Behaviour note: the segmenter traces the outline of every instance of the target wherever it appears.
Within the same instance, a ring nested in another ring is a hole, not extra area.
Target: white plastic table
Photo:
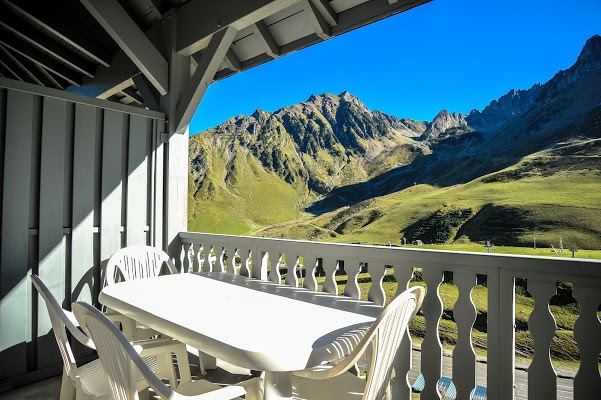
[[[193,274],[178,274],[128,281],[105,287],[98,297],[101,303],[147,326],[201,350],[210,355],[237,366],[265,372],[265,399],[286,399],[292,396],[292,372],[316,366],[322,362],[340,358],[352,348],[383,309],[371,303],[247,278],[241,276],[214,272]]]

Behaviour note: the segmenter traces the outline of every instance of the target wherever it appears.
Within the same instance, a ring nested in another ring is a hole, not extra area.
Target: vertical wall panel
[[[95,200],[94,201],[95,188],[96,148],[97,110],[89,106],[77,104],[75,114],[75,127],[73,173],[72,248],[71,261],[72,269],[71,273],[72,301],[82,300],[80,301],[92,302],[93,290],[93,270],[94,266],[93,239]]]
[[[166,242],[164,234],[164,180],[165,178],[164,173],[165,147],[161,141],[160,136],[164,129],[164,121],[154,121],[153,141],[155,152],[154,150],[153,165],[155,174],[154,177],[154,188],[153,192],[154,204],[154,223],[152,228],[154,235],[154,241],[153,245],[166,250]]]
[[[128,165],[127,198],[127,218],[126,222],[127,232],[127,245],[146,245],[146,234],[145,229],[147,225],[148,183],[147,144],[149,137],[149,128],[150,121],[144,118],[137,116],[131,116],[129,126]]]
[[[4,182],[2,218],[2,235],[0,269],[0,338],[0,379],[22,374],[26,372],[26,342],[31,341],[31,325],[29,320],[31,315],[30,293],[31,289],[28,276],[30,200],[31,160],[34,129],[34,95],[9,90],[7,94],[4,175]]]
[[[61,305],[65,303],[65,245],[66,238],[63,233],[65,180],[65,166],[69,161],[66,152],[67,130],[67,102],[51,98],[45,98],[43,104],[40,182],[39,258],[39,276]],[[50,320],[45,303],[40,300],[38,304],[38,367],[43,368],[57,364],[60,360],[57,350]]]
[[[112,111],[111,103],[79,98],[65,99],[60,91],[38,92],[36,86],[0,80],[0,228],[0,387],[42,378],[60,371],[61,362],[45,305],[32,288],[28,274],[37,273],[66,309],[74,300],[97,301],[101,263],[124,244],[121,238],[128,238],[128,244],[142,244],[163,237],[163,157],[152,158],[159,132],[156,126],[165,124],[157,112],[154,117],[147,115],[148,111],[119,105]],[[75,356],[84,356],[92,354],[75,345]],[[127,228],[126,235],[121,231],[124,224]],[[157,216],[155,198],[159,201]],[[157,225],[162,232],[153,232]]]
[[[121,247],[121,234],[122,186],[121,163],[124,114],[114,111],[106,110],[104,114],[103,139],[103,149],[101,203],[101,220],[100,235],[101,259],[106,260],[117,250]]]

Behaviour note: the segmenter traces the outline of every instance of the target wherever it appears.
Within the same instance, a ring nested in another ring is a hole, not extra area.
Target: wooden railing
[[[442,347],[439,336],[439,325],[444,306],[438,291],[445,272],[451,272],[459,293],[453,312],[459,337],[453,352],[453,382],[457,390],[457,399],[467,399],[476,384],[476,356],[472,342],[472,329],[478,313],[470,295],[477,282],[477,275],[486,275],[488,291],[487,340],[487,399],[504,400],[514,398],[515,344],[515,278],[527,279],[527,289],[536,303],[527,324],[534,341],[534,356],[528,371],[528,398],[533,399],[555,399],[557,395],[557,376],[550,358],[550,346],[557,327],[548,302],[556,294],[557,282],[570,282],[573,286],[573,296],[579,303],[581,312],[574,326],[574,336],[581,354],[579,368],[574,379],[574,399],[596,399],[601,393],[601,381],[598,362],[601,349],[601,326],[597,313],[601,300],[601,261],[424,250],[404,248],[327,243],[212,234],[180,232],[181,251],[174,255],[180,271],[221,271],[299,287],[299,275],[305,288],[317,291],[316,269],[326,275],[320,290],[334,294],[338,293],[335,274],[342,266],[348,278],[343,295],[360,298],[362,289],[358,283],[359,272],[366,267],[371,280],[367,298],[380,306],[385,303],[384,277],[391,272],[398,283],[397,294],[406,289],[416,269],[421,269],[422,278],[427,287],[427,294],[422,307],[426,325],[426,332],[421,348],[421,371],[426,381],[420,399],[438,399],[437,382],[442,375]],[[408,330],[395,363],[396,378],[393,383],[393,399],[411,399],[411,389],[407,374],[411,368],[411,340]],[[287,272],[282,280],[283,267]]]

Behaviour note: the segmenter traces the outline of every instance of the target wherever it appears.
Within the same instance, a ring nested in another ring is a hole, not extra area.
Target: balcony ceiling
[[[192,74],[201,61],[214,36],[233,35],[225,41],[227,48],[210,52],[217,59],[206,84],[222,79],[279,57],[425,3],[431,0],[210,0],[58,0],[54,1],[0,0],[0,77],[8,78],[118,102],[158,109],[158,99],[169,91],[167,76],[174,72],[173,67],[155,63],[164,70],[163,83],[153,69],[153,58],[171,64],[174,55],[168,55],[172,40],[166,39],[165,28],[172,18],[177,18],[177,26],[171,32],[177,55],[185,57]],[[137,31],[155,47],[151,49],[131,39]],[[152,106],[151,96],[156,100]]]

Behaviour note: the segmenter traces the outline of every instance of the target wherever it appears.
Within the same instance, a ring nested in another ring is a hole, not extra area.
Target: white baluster
[[[240,275],[247,277],[251,277],[250,272],[248,264],[249,264],[249,250],[244,248],[240,248],[239,251],[240,261],[241,259]]]
[[[237,269],[235,264],[236,252],[236,248],[229,246],[228,246],[224,253],[225,256],[227,256],[227,263],[226,272],[229,274],[236,274],[236,269]]]
[[[338,267],[338,261],[334,259],[326,258],[322,258],[322,266],[325,272],[325,279],[322,290],[325,292],[332,294],[337,294],[338,292],[337,284],[335,280],[335,274]]]
[[[200,270],[200,252],[201,244],[198,242],[194,242],[192,247],[193,253],[192,262],[192,266],[193,272],[199,272]]]
[[[288,269],[286,276],[285,283],[290,286],[294,287],[298,287],[298,279],[296,275],[297,266],[299,258],[299,256],[290,256],[289,258],[287,254],[286,261]]]
[[[549,301],[556,293],[556,283],[529,279],[527,283],[527,289],[534,299],[535,303],[534,308],[528,321],[528,326],[533,338],[534,348],[534,356],[531,364],[528,370],[528,395],[529,399],[555,399],[557,394],[557,376],[551,361],[550,354],[550,345],[555,333],[556,325],[554,317],[551,312],[549,306]]]
[[[361,267],[359,262],[351,261],[345,261],[345,270],[347,274],[347,283],[345,288],[344,295],[356,299],[360,299],[361,293],[360,288],[358,284],[358,275]]]
[[[409,331],[409,327],[407,327],[403,335],[403,339],[400,346],[394,362],[394,366],[396,377],[392,384],[392,400],[411,400],[411,385],[408,379],[408,373],[412,367],[412,340]],[[394,276],[398,283],[397,290],[395,297],[404,291],[409,288],[409,283],[413,275],[413,268],[409,267],[400,267],[394,266]]]
[[[185,243],[183,244],[184,254],[182,268],[181,272],[185,272],[186,273],[190,272],[190,258],[191,254],[190,253],[191,243]]]
[[[371,278],[371,285],[370,289],[368,293],[368,300],[373,302],[381,306],[385,306],[386,298],[385,293],[382,282],[386,272],[386,265],[380,264],[373,262],[368,262],[368,271]]]
[[[318,286],[317,287],[317,282],[315,276],[315,272],[317,264],[318,259],[314,256],[309,256],[305,255],[303,258],[303,262],[305,271],[305,276],[303,280],[303,287],[307,289],[316,291]]]
[[[458,340],[453,353],[453,382],[456,386],[458,399],[468,399],[471,391],[476,385],[476,355],[473,348],[472,341],[472,329],[477,315],[477,311],[471,296],[473,288],[476,283],[476,274],[469,272],[454,272],[453,276],[453,280],[458,289],[459,293],[458,299],[454,307],[454,319],[457,324],[458,336]]]
[[[223,262],[223,256],[225,253],[225,249],[223,246],[219,245],[215,247],[214,246],[215,258],[215,264],[214,271],[219,272],[225,272],[225,268]]]
[[[580,314],[574,326],[574,335],[580,351],[580,364],[579,369],[574,379],[574,399],[598,399],[601,395],[601,378],[599,374],[598,363],[598,358],[601,351],[601,324],[597,315],[597,311],[601,300],[601,291],[598,286],[594,287],[580,284],[573,284],[573,296],[578,302],[580,306]]]
[[[439,295],[439,287],[443,278],[443,274],[441,270],[431,268],[423,269],[422,274],[424,281],[427,286],[427,293],[422,306],[423,313],[425,317],[426,327],[426,333],[422,345],[421,364],[421,368],[425,381],[425,387],[421,394],[421,399],[428,400],[440,398],[437,388],[437,383],[442,373],[442,348],[439,336],[439,324],[443,309],[442,301]]]
[[[275,251],[269,251],[269,258],[271,269],[269,275],[269,281],[277,284],[281,284],[281,275],[279,269],[279,263],[281,259],[281,254]]]
[[[203,246],[205,259],[203,265],[203,271],[205,272],[209,272],[213,271],[213,264],[211,259],[212,245],[208,244],[209,243],[204,243]]]

